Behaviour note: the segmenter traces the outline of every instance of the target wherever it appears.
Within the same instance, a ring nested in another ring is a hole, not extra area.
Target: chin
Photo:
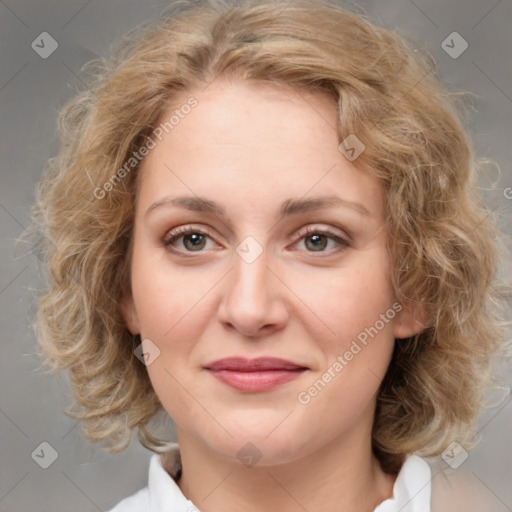
[[[229,429],[231,436],[225,432],[219,437],[212,439],[204,439],[205,443],[213,450],[234,462],[246,465],[252,460],[254,465],[260,466],[270,466],[292,462],[302,454],[304,446],[310,444],[307,439],[299,439],[294,436],[293,432],[276,422],[268,423],[260,422],[258,428],[254,425],[250,428],[241,424],[237,426],[230,424]],[[303,429],[300,436],[304,435]]]

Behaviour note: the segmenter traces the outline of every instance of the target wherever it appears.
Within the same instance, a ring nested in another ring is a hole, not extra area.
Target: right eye
[[[208,238],[212,238],[211,234],[206,230],[197,228],[193,226],[182,226],[167,233],[164,238],[163,241],[164,246],[173,246],[173,250],[180,252],[205,252],[201,250],[205,247]],[[181,242],[182,249],[178,249],[174,246],[178,240],[183,239]]]

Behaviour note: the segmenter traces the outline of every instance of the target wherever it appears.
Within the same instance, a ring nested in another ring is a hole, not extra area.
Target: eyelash
[[[300,231],[295,235],[292,238],[299,236],[299,241],[311,234],[323,235],[336,242],[342,246],[334,251],[337,252],[341,251],[351,246],[350,242],[346,239],[341,237],[332,231],[313,226],[309,226],[305,229]],[[163,242],[164,246],[171,246],[175,241],[184,236],[192,233],[213,238],[212,234],[206,229],[202,228],[200,229],[193,226],[185,226],[174,229],[165,235]],[[174,251],[183,254],[183,252],[191,254],[195,252],[201,253],[205,251],[186,251],[176,250]],[[316,253],[314,252],[325,253],[330,253],[334,250],[326,251],[307,251],[305,252]]]

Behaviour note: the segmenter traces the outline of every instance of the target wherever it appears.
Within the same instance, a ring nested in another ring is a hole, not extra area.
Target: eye
[[[165,246],[173,246],[178,239],[183,239],[181,245],[185,248],[186,252],[201,252],[205,247],[207,238],[211,238],[210,233],[206,230],[196,228],[193,226],[183,226],[170,231],[165,237],[163,241]]]
[[[337,244],[342,246],[341,250],[347,247],[350,247],[350,242],[336,233],[327,229],[322,229],[315,226],[309,226],[305,229],[297,234],[304,241],[306,248],[312,252],[331,252],[323,250],[328,246],[328,241],[333,241]]]
[[[208,230],[203,229],[192,226],[183,226],[170,231],[165,237],[163,241],[164,246],[172,246],[179,252],[203,252],[203,249],[207,248],[207,239],[212,240],[212,236]],[[293,236],[294,240],[298,235],[300,238],[296,245],[303,239],[308,252],[331,252],[325,250],[331,241],[341,247],[340,251],[351,245],[350,242],[335,232],[309,225],[306,229]],[[181,239],[181,247],[176,248],[175,243]]]

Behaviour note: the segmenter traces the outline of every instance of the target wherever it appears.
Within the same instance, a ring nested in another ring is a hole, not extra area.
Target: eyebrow
[[[286,200],[281,204],[279,212],[279,218],[315,211],[325,208],[334,206],[351,208],[362,216],[372,217],[371,213],[362,204],[350,201],[334,195],[316,196],[305,199],[303,198],[291,198]],[[228,221],[225,209],[219,204],[211,200],[204,197],[194,196],[165,196],[149,206],[144,215],[145,218],[153,211],[164,206],[176,206],[184,208],[191,211],[209,213],[215,215],[225,221]]]

